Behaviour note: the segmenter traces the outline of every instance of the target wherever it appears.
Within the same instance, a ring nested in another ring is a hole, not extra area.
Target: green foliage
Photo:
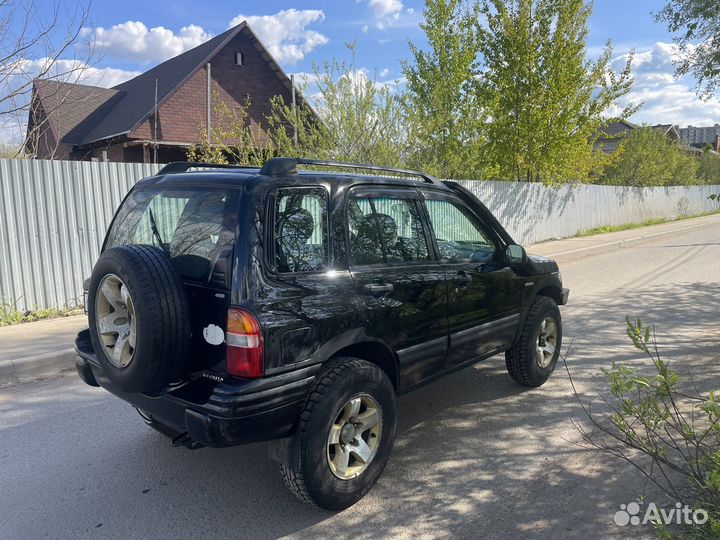
[[[17,309],[17,302],[6,302],[0,301],[0,327],[51,318],[68,316],[81,313],[78,307],[72,308],[68,307],[60,308],[37,308],[24,312]]]
[[[662,131],[644,127],[630,132],[621,143],[613,156],[613,161],[597,179],[598,183],[615,185],[642,186],[683,185],[698,183],[698,161],[683,148],[680,143],[670,140]]]
[[[275,96],[270,102],[270,112],[262,122],[253,123],[248,112],[252,106],[248,98],[243,108],[232,109],[220,100],[217,91],[213,101],[213,115],[215,119],[210,144],[199,145],[188,153],[188,160],[216,163],[238,163],[261,166],[268,158],[278,155],[395,165],[401,164],[405,132],[401,119],[400,103],[389,85],[380,84],[365,71],[355,67],[355,46],[351,43],[352,60],[348,62],[333,61],[313,66],[313,78],[316,87],[312,106],[300,98],[295,108],[280,96]],[[204,139],[207,132],[203,126]]]
[[[709,184],[720,184],[720,156],[706,148],[698,158],[698,170],[697,174],[698,178],[702,183]]]
[[[30,157],[24,150],[21,145],[13,144],[6,142],[0,142],[0,159],[27,159]]]
[[[262,125],[253,125],[249,112],[252,105],[249,96],[242,107],[232,108],[223,100],[219,98],[220,93],[216,84],[213,90],[213,122],[209,142],[207,135],[207,126],[201,125],[201,140],[206,141],[190,149],[187,154],[188,161],[225,164],[230,163],[236,163],[261,166],[265,161],[273,155],[273,146]]]
[[[486,98],[481,94],[477,79],[480,47],[479,7],[477,3],[468,5],[457,0],[426,0],[421,26],[430,47],[426,52],[410,42],[412,61],[403,62],[403,70],[407,81],[406,92],[403,99],[408,138],[408,164],[444,178],[483,178],[498,172],[488,163],[485,148],[488,144],[484,133],[487,123]]]
[[[379,83],[370,73],[356,67],[355,58],[356,48],[354,44],[348,44],[352,56],[350,62],[339,62],[335,60],[312,67],[317,88],[314,104],[320,120],[315,126],[318,144],[318,157],[364,163],[373,163],[391,166],[401,165],[406,133],[402,120],[401,104],[393,92],[393,86]]]
[[[616,363],[603,371],[609,382],[612,399],[603,398],[612,410],[608,422],[600,421],[586,410],[596,429],[591,433],[582,431],[585,440],[595,446],[632,464],[673,501],[681,501],[708,512],[709,520],[703,525],[695,524],[688,527],[658,527],[658,535],[662,538],[685,538],[710,539],[720,536],[720,395],[714,391],[704,395],[695,390],[689,393],[682,385],[683,380],[668,361],[662,359],[656,345],[654,328],[647,326],[639,319],[632,321],[626,318],[626,332],[634,346],[652,361],[653,369],[651,373],[642,373],[638,368]]]
[[[684,75],[689,74],[696,78],[698,91],[702,97],[709,98],[715,93],[720,86],[720,3],[716,0],[669,0],[662,10],[656,15],[657,20],[665,22],[670,32],[676,34],[675,40],[679,45],[682,53],[677,56],[676,64],[677,74]]]
[[[490,153],[500,169],[500,178],[552,183],[585,180],[602,166],[607,158],[602,152],[595,152],[593,143],[603,122],[602,113],[619,98],[627,94],[632,86],[631,57],[620,74],[610,69],[612,50],[609,43],[597,61],[587,60],[588,19],[593,5],[582,0],[483,0],[482,12],[487,18],[487,26],[482,32],[480,43],[482,68],[479,72],[482,94],[487,100],[486,115],[493,120],[487,124]],[[635,107],[629,107],[621,113],[622,119],[635,111]]]

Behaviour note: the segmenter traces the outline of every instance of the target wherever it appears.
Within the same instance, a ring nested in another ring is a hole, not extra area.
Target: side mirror
[[[505,259],[507,264],[513,265],[524,264],[527,260],[527,255],[525,250],[521,245],[512,244],[508,245],[505,251]]]

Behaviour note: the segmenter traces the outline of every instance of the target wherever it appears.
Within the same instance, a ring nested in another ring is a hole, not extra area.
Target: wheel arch
[[[387,344],[378,340],[368,340],[349,345],[335,352],[329,359],[340,357],[349,357],[360,358],[378,366],[388,377],[392,385],[396,392],[398,391],[399,375],[397,357]]]
[[[545,296],[550,298],[554,300],[558,305],[562,304],[562,291],[560,286],[553,284],[548,284],[536,292],[535,297],[540,296]]]

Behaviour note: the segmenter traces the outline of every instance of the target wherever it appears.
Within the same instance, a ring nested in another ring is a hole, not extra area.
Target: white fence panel
[[[536,183],[528,183],[485,181],[465,181],[460,182],[473,192],[493,213],[518,243],[530,244],[549,239],[575,236],[579,231],[603,226],[639,223],[655,218],[675,219],[679,217],[696,215],[720,209],[717,202],[709,200],[709,195],[720,192],[720,186],[683,186],[640,188],[581,184],[555,188]]]
[[[82,281],[89,276],[112,216],[127,192],[137,181],[156,172],[162,165],[144,164],[0,159],[0,302],[16,303],[18,308],[74,306],[82,302]],[[574,236],[579,230],[608,225],[620,225],[655,218],[673,219],[683,215],[694,215],[717,209],[718,204],[707,199],[710,193],[720,193],[720,186],[700,186],[657,188],[637,188],[583,185],[552,188],[538,184],[480,181],[463,181],[465,185],[483,201],[518,242],[528,244],[548,239]]]
[[[136,182],[158,170],[159,165],[140,164],[37,160],[12,160],[0,159],[0,302],[15,303],[20,310],[42,307],[74,306],[82,302],[82,281],[88,276],[97,257],[107,227],[123,197]]]

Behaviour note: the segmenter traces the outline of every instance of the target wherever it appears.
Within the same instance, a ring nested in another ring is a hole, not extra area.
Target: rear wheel
[[[297,467],[281,466],[282,476],[289,489],[302,501],[329,510],[339,510],[349,507],[363,497],[374,485],[384,469],[391,451],[395,434],[395,392],[387,376],[380,368],[364,360],[349,358],[337,358],[319,377],[301,417],[293,447],[296,454],[289,460]]]
[[[533,387],[541,386],[549,377],[553,371],[557,362],[562,342],[562,322],[559,309],[554,300],[548,297],[538,296],[531,306],[524,323],[519,338],[512,348],[506,352],[506,365],[509,373],[514,380],[523,385]]]

